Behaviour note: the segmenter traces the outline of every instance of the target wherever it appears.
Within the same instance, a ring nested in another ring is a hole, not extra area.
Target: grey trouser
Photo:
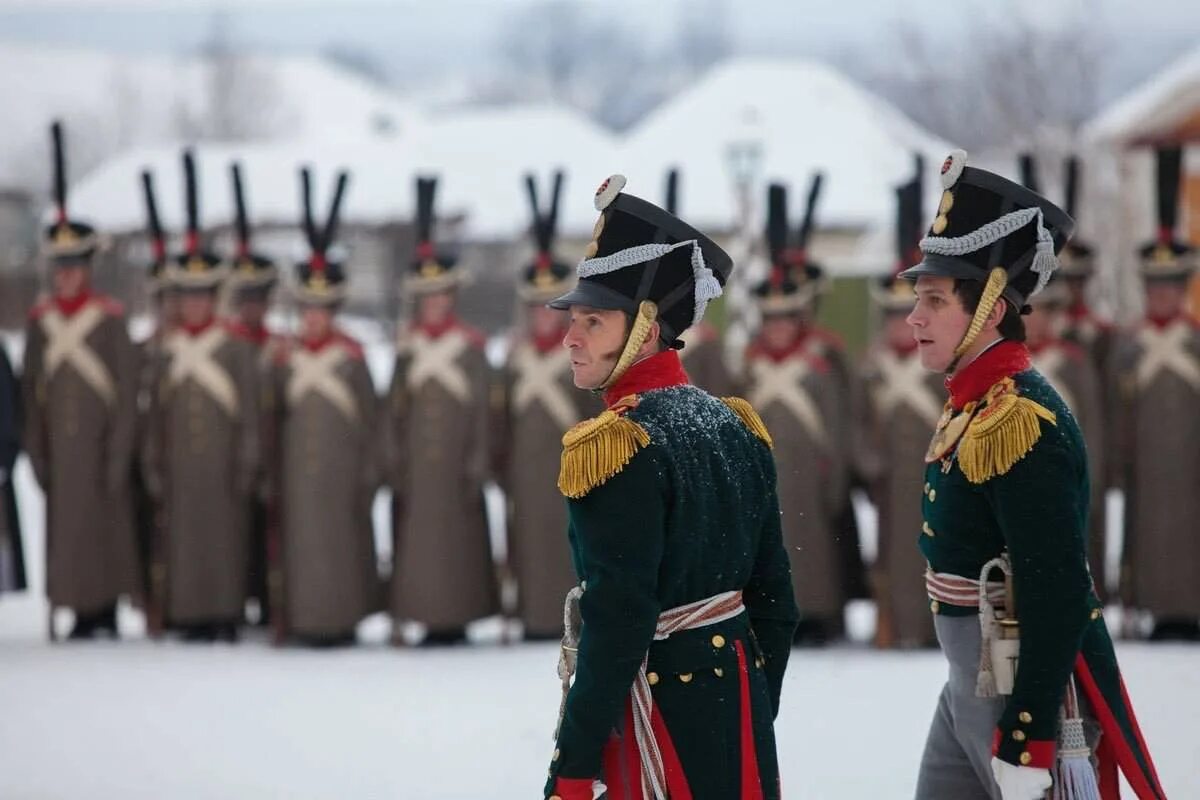
[[[981,643],[981,634],[978,616],[953,617],[936,615],[935,630],[941,648],[949,664],[949,677],[941,693],[928,735],[919,770],[915,800],[1001,800],[999,789],[993,778],[990,766],[993,732],[1006,704],[1006,697],[978,698],[975,694]]]

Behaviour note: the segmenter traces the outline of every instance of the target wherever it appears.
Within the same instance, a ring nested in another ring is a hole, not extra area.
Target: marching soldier
[[[1051,282],[1031,299],[1025,319],[1026,339],[1033,367],[1047,380],[1075,415],[1086,442],[1091,486],[1088,532],[1088,559],[1097,594],[1103,603],[1107,596],[1105,561],[1106,548],[1105,481],[1106,421],[1101,393],[1102,379],[1095,359],[1108,357],[1108,334],[1091,315],[1078,313],[1083,281],[1091,268],[1083,266],[1092,255],[1089,246],[1071,239],[1063,248],[1060,268]],[[1035,193],[1039,192],[1035,160],[1031,154],[1021,154],[1020,165],[1022,184]],[[1067,213],[1070,217],[1074,199],[1077,168],[1073,159],[1067,162]],[[1063,332],[1069,333],[1075,339],[1067,339]],[[1073,276],[1064,281],[1064,274]],[[1072,289],[1072,281],[1079,285]]]
[[[329,257],[348,175],[340,173],[329,217],[320,229],[314,222],[311,207],[310,175],[307,169],[302,172],[304,208],[303,225],[312,255],[298,266],[296,298],[300,306],[301,332],[296,342],[280,351],[273,370],[271,397],[275,399],[279,468],[275,478],[281,485],[283,585],[287,632],[303,641],[320,645],[353,644],[357,622],[379,608],[379,584],[370,507],[380,482],[377,448],[377,400],[360,344],[337,328],[334,318],[345,296],[346,275],[343,264]]]
[[[234,162],[229,169],[234,193],[235,223],[235,253],[227,267],[226,288],[230,297],[234,315],[227,325],[231,334],[249,343],[256,353],[261,376],[264,382],[283,340],[268,329],[266,321],[272,291],[277,282],[278,270],[272,258],[252,250],[251,233],[240,166]],[[267,539],[270,511],[264,482],[259,483],[248,507],[250,536],[248,593],[258,606],[257,624],[264,625],[269,623],[271,604],[268,595],[268,548]],[[259,406],[263,414],[268,413],[264,403]],[[260,432],[265,431],[266,419]]]
[[[941,381],[921,366],[912,332],[905,319],[914,302],[911,283],[891,275],[871,288],[872,299],[883,313],[881,336],[869,349],[860,368],[864,399],[858,433],[864,441],[858,452],[859,468],[878,513],[878,549],[871,577],[878,611],[875,644],[881,647],[928,647],[937,645],[927,598],[919,580],[926,563],[913,545],[922,530],[920,499],[911,488],[923,484],[921,457],[941,411]],[[898,272],[920,260],[918,245],[922,230],[921,162],[918,158],[917,177],[897,189]]]
[[[482,334],[459,321],[455,313],[456,292],[464,277],[456,258],[435,248],[433,237],[436,178],[417,179],[417,249],[406,287],[414,299],[414,325],[401,335],[388,402],[388,461],[394,500],[394,556],[390,606],[395,621],[414,620],[426,625],[425,644],[446,644],[464,641],[466,623],[499,612],[499,595],[484,506],[483,485],[489,470],[488,429],[489,375]],[[393,640],[401,644],[399,624]]]
[[[776,441],[784,540],[790,557],[796,598],[802,615],[795,634],[799,643],[820,644],[843,633],[843,610],[848,598],[836,522],[847,492],[849,450],[842,435],[849,427],[845,417],[849,412],[840,375],[825,357],[832,349],[825,334],[811,326],[811,312],[823,273],[819,265],[799,255],[808,239],[820,178],[815,176],[797,248],[789,247],[786,187],[776,184],[770,186],[766,234],[772,264],[770,276],[754,290],[763,319],[761,331],[748,350],[746,382],[749,402],[759,411]]]
[[[733,266],[729,257],[707,237],[666,211],[623,191],[625,178],[615,175],[601,185],[594,202],[601,214],[574,290],[550,304],[570,311],[567,345],[576,386],[603,392],[607,411],[571,429],[564,438],[558,487],[568,499],[569,535],[581,584],[568,595],[566,630],[559,667],[565,695],[545,795],[563,800],[590,800],[601,778],[612,800],[639,798],[779,798],[779,784],[773,725],[797,616],[782,536],[769,434],[754,410],[742,399],[719,400],[690,385],[677,354],[679,334],[702,319],[707,304],[719,296]]]
[[[24,591],[27,587],[24,554],[13,477],[14,465],[20,450],[21,419],[20,388],[6,351],[0,345],[0,593]]]
[[[147,481],[164,514],[160,540],[156,543],[152,579],[155,600],[150,631],[158,633],[165,622],[182,630],[189,641],[235,640],[245,610],[249,549],[247,509],[258,479],[260,414],[256,357],[249,343],[231,333],[216,317],[216,296],[226,273],[219,258],[203,248],[199,226],[194,159],[189,151],[184,154],[187,224],[184,252],[168,263],[164,274],[169,286],[180,295],[180,325],[166,339],[150,367],[152,392],[144,464]]]
[[[734,393],[734,381],[726,365],[720,331],[710,322],[703,321],[687,329],[680,338],[684,346],[680,354],[691,383],[718,397],[728,396]],[[668,171],[667,179],[665,211],[678,216],[679,171],[674,168]]]
[[[1141,271],[1145,284],[1146,318],[1140,326],[1120,340],[1114,351],[1115,396],[1118,402],[1115,454],[1126,495],[1125,539],[1122,560],[1122,595],[1127,605],[1152,613],[1155,624],[1151,639],[1200,639],[1200,589],[1194,576],[1200,567],[1200,541],[1193,526],[1200,512],[1200,416],[1194,412],[1200,405],[1200,328],[1184,311],[1187,280],[1196,267],[1196,251],[1175,237],[1182,150],[1177,147],[1157,151],[1159,236],[1140,249]]]
[[[567,540],[563,536],[567,524],[566,508],[552,479],[561,455],[561,436],[594,408],[595,402],[572,384],[569,353],[561,346],[567,323],[564,313],[544,305],[569,290],[573,281],[572,270],[553,255],[563,174],[556,171],[549,209],[541,209],[533,175],[525,176],[533,216],[534,262],[524,270],[516,293],[524,306],[527,330],[514,341],[503,373],[502,414],[493,436],[498,455],[497,472],[508,499],[509,562],[518,586],[518,609],[526,640],[560,639],[563,631],[562,599],[575,582]]]
[[[900,276],[915,281],[916,303],[909,317],[923,366],[946,375],[950,395],[927,451],[921,549],[930,565],[925,577],[939,642],[950,670],[928,736],[917,782],[917,800],[984,798],[995,800],[1040,800],[1053,785],[1055,797],[1118,797],[1118,765],[1140,799],[1165,798],[1123,686],[1109,635],[1087,566],[1088,463],[1081,431],[1063,399],[1030,363],[1020,312],[1045,285],[1074,223],[1067,214],[1036,193],[992,173],[966,166],[966,153],[956,150],[943,162],[939,211],[921,246],[925,258]]]
[[[61,125],[53,124],[55,221],[46,231],[45,253],[52,270],[53,295],[33,308],[28,325],[22,387],[25,418],[24,447],[46,496],[47,586],[51,609],[50,636],[54,640],[53,609],[67,606],[76,612],[72,639],[92,638],[99,631],[117,635],[115,608],[120,594],[137,595],[137,564],[129,481],[135,434],[137,358],[127,333],[124,310],[113,300],[91,289],[91,268],[100,238],[90,225],[68,218],[66,203],[66,181]]]

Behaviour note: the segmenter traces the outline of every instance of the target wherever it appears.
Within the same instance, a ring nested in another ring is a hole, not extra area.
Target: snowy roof
[[[559,166],[567,172],[560,218],[564,232],[590,232],[596,215],[591,203],[592,187],[615,169],[615,142],[606,132],[571,110],[543,105],[463,111],[430,120],[423,131],[402,142],[323,135],[267,144],[201,144],[195,148],[200,176],[201,216],[204,225],[228,223],[233,213],[228,164],[235,158],[242,162],[251,216],[258,222],[290,223],[298,218],[298,167],[311,164],[318,180],[317,206],[323,202],[321,188],[340,167],[352,172],[342,215],[346,221],[367,223],[409,218],[413,214],[414,180],[419,173],[439,175],[438,212],[464,213],[467,234],[480,238],[519,236],[530,224],[522,174],[532,169],[546,191],[551,170]],[[137,229],[145,223],[139,180],[141,169],[153,170],[164,224],[175,229],[184,220],[179,147],[158,147],[132,151],[107,162],[72,187],[71,213],[110,231]]]
[[[7,156],[0,163],[0,183],[22,181],[49,170],[48,124],[61,117],[67,125],[69,167],[94,161],[97,154],[172,142],[187,135],[188,120],[200,120],[207,111],[214,88],[212,65],[195,56],[132,55],[85,49],[6,44],[0,47],[0,107],[5,109],[4,125],[0,127],[0,151]],[[418,131],[423,124],[423,113],[384,88],[316,56],[253,56],[237,59],[231,73],[233,86],[225,91],[227,102],[239,109],[252,108],[250,138],[357,136],[401,139]],[[73,178],[81,177],[76,166]]]
[[[661,192],[662,176],[672,165],[681,168],[680,211],[699,226],[727,226],[736,215],[729,152],[732,143],[756,140],[761,148],[760,180],[785,182],[793,188],[790,213],[798,218],[811,174],[818,169],[826,175],[817,216],[817,224],[871,228],[894,225],[894,187],[911,177],[913,152],[920,152],[931,166],[939,163],[950,148],[881,99],[864,90],[829,66],[807,60],[754,58],[728,61],[653,112],[633,131],[623,151],[624,172],[630,179],[630,190]]]
[[[1198,47],[1112,104],[1089,123],[1084,130],[1085,139],[1095,144],[1137,144],[1170,135],[1176,127],[1200,111],[1200,47]]]

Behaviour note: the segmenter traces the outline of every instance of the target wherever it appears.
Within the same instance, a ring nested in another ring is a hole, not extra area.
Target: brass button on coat
[[[1032,760],[1032,755],[1027,751],[1025,751],[1020,754],[1019,759],[1021,765],[1028,765]]]
[[[656,685],[659,681],[659,675],[655,672],[649,672],[647,675],[647,681],[651,686]]]
[[[690,683],[693,677],[693,673],[683,673],[678,676],[680,681],[684,683]]]
[[[726,643],[726,639],[722,635],[718,634],[712,637],[711,642],[712,646],[719,649],[724,647]]]
[[[1022,742],[1026,740],[1026,734],[1021,730],[1013,730],[1011,736],[1015,741]]]
[[[1032,722],[1032,715],[1026,711],[1022,711],[1018,716],[1021,723],[1028,724]]]

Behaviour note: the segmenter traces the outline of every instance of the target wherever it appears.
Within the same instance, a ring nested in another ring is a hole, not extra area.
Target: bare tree
[[[253,58],[235,43],[232,33],[232,22],[227,12],[220,10],[213,13],[207,41],[201,46],[200,55],[206,87],[206,100],[204,109],[189,109],[190,114],[202,113],[202,120],[199,124],[200,138],[227,141],[237,141],[263,137],[278,132],[278,123],[272,114],[277,108],[277,88],[272,69],[264,62]]]

